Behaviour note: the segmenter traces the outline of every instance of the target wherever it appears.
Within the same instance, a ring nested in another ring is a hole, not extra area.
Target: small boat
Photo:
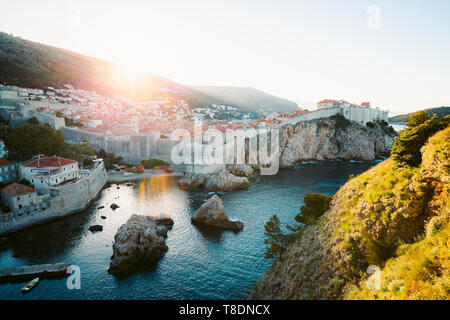
[[[39,282],[39,277],[35,278],[26,284],[21,290],[22,294],[26,294],[27,293],[33,289],[37,286]]]
[[[173,169],[171,168],[166,168],[163,170],[167,173],[172,173],[173,171]]]
[[[154,167],[156,170],[160,170],[164,168],[162,167],[164,166],[158,165]]]

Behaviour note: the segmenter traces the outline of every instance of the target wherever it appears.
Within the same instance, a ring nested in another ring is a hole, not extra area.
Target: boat
[[[156,170],[160,170],[164,168],[162,167],[164,166],[158,165],[154,167]]]
[[[29,292],[37,286],[39,282],[39,277],[35,278],[26,284],[21,290],[22,294],[25,294]]]
[[[171,168],[166,168],[163,170],[167,173],[172,173],[173,171],[173,169]]]

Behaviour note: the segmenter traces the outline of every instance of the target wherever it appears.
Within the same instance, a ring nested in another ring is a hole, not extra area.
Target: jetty
[[[56,263],[54,264],[49,264],[35,265],[16,267],[0,269],[0,281],[5,281],[17,279],[22,279],[38,277],[44,278],[45,277],[51,277],[62,276],[70,274],[70,264],[66,263]]]

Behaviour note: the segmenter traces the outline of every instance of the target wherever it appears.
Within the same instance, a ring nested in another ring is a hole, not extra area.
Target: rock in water
[[[251,165],[245,164],[235,164],[231,165],[228,165],[227,167],[227,171],[232,174],[238,177],[249,177],[253,175],[254,174],[254,170]]]
[[[108,272],[112,274],[119,274],[127,270],[140,262],[158,260],[169,249],[165,243],[165,239],[168,227],[173,225],[173,220],[167,217],[162,218],[145,216],[132,215],[128,221],[119,228],[115,236],[115,242],[113,246],[113,254]]]
[[[191,219],[193,223],[202,225],[215,227],[228,230],[238,231],[243,228],[243,223],[239,221],[230,221],[227,216],[221,199],[216,195],[214,195],[198,209]]]
[[[92,225],[94,226],[90,226],[89,229],[92,232],[103,231],[103,226],[101,225]]]
[[[244,189],[250,186],[249,180],[245,177],[237,177],[225,170],[221,170],[217,172],[210,175],[206,178],[206,182],[204,188],[204,190],[208,192],[213,191],[230,191]]]
[[[180,180],[179,183],[182,188],[186,190],[193,191],[198,191],[202,190],[206,181],[206,179],[205,175],[201,174],[190,173],[186,173]]]

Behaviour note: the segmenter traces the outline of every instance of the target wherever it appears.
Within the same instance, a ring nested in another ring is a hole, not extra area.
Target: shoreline
[[[180,177],[184,175],[180,172],[177,172],[167,173],[162,170],[161,170],[150,169],[146,170],[142,173],[134,174],[131,176],[127,176],[116,174],[111,174],[111,173],[116,171],[111,171],[111,170],[107,172],[107,182],[109,183],[126,182],[135,181],[148,178],[160,176],[169,176]]]

